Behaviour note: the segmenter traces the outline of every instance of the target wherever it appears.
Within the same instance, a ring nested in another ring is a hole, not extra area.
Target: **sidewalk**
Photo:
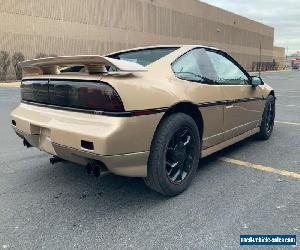
[[[283,69],[285,70],[280,70],[266,71],[261,71],[261,74],[267,73],[280,72],[284,72],[291,71],[291,69]],[[257,74],[258,76],[259,72],[255,72],[249,71],[248,72],[250,75]]]

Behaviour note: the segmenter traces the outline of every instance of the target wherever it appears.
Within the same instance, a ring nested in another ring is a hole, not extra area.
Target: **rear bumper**
[[[24,138],[33,146],[50,154],[58,156],[63,159],[83,165],[85,165],[94,160],[103,162],[110,171],[119,175],[135,177],[143,177],[147,176],[147,163],[151,142],[156,128],[163,114],[157,114],[149,116],[131,117],[111,117],[59,110],[31,105],[23,103],[12,112],[11,117],[15,124],[13,128],[20,137]],[[82,148],[81,141],[84,140],[93,143],[94,149],[90,150]]]

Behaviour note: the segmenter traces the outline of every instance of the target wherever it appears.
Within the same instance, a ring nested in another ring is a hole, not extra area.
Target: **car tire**
[[[272,134],[274,126],[275,118],[275,100],[274,96],[270,95],[267,99],[266,101],[265,108],[263,113],[262,120],[260,128],[260,132],[257,134],[257,138],[259,139],[266,140],[270,138]]]
[[[198,126],[197,125],[192,117],[183,113],[175,113],[166,118],[161,122],[156,131],[152,142],[148,162],[148,173],[146,178],[144,178],[145,183],[149,188],[166,196],[174,196],[181,193],[187,189],[196,173],[200,156],[201,143]]]

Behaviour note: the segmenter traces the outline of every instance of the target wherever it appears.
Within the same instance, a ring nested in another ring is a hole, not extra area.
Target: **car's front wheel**
[[[258,138],[261,139],[265,140],[269,139],[273,131],[275,119],[275,98],[271,95],[267,98],[264,111],[262,118],[261,126],[260,127],[260,131],[257,135]]]
[[[154,136],[148,162],[148,175],[144,180],[147,186],[153,190],[167,196],[175,196],[186,190],[190,184],[196,172],[199,160],[201,142],[198,127],[192,117],[189,116],[183,113],[176,113],[164,119],[159,126]]]

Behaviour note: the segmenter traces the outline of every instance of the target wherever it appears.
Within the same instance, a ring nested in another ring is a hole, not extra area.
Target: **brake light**
[[[108,85],[101,84],[103,85],[92,86],[88,86],[80,87],[78,90],[79,95],[78,96],[78,103],[81,108],[106,111],[117,111],[119,112],[124,111],[123,105],[120,99],[120,98],[114,89]]]
[[[68,107],[89,110],[115,112],[123,112],[124,110],[123,104],[118,94],[115,89],[105,82],[95,81],[67,80],[34,80],[26,81],[28,80],[22,82],[21,91],[22,100],[33,102],[42,103],[63,107]]]
[[[35,81],[37,80],[32,81],[28,80],[30,81],[22,81],[21,88],[21,98],[24,100],[29,100],[41,103],[49,103],[48,86],[48,80],[41,80]]]

